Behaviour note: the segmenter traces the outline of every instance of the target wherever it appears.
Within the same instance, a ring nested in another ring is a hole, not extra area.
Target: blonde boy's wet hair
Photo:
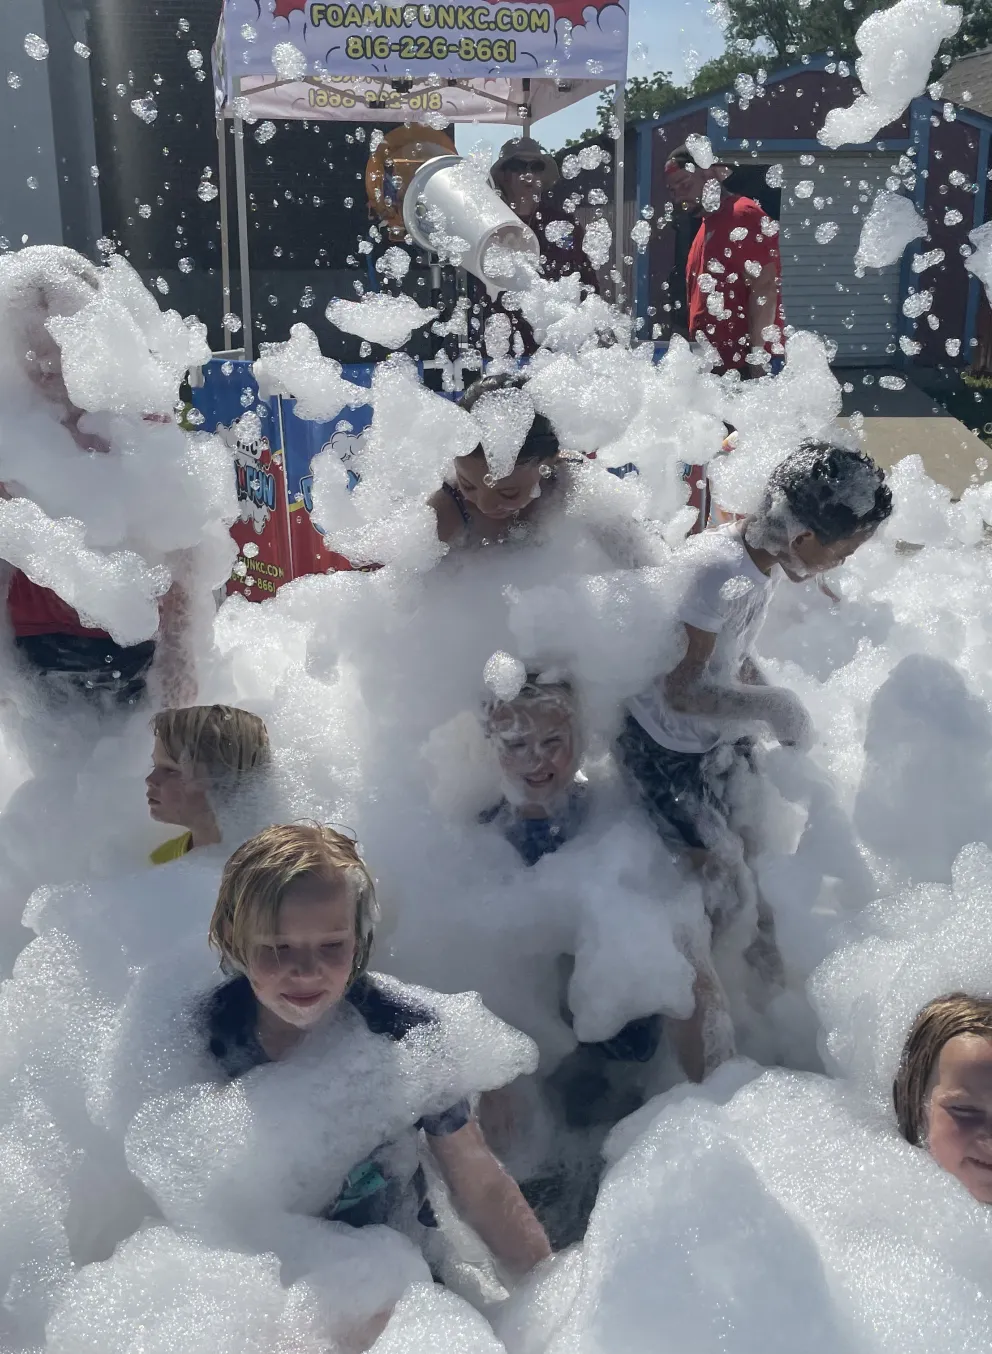
[[[933,1080],[942,1049],[951,1039],[964,1034],[973,1034],[992,1041],[992,1001],[958,992],[931,1001],[918,1014],[907,1038],[893,1090],[894,1101],[900,1132],[914,1146],[926,1141],[929,1100]]]
[[[503,725],[533,706],[552,706],[562,711],[571,722],[576,722],[578,717],[578,700],[571,682],[563,677],[556,677],[546,681],[539,672],[528,672],[525,681],[517,695],[507,700],[488,693],[483,703],[482,714],[483,724],[488,734],[498,725]]]
[[[350,979],[351,983],[368,968],[377,917],[377,905],[373,880],[353,838],[326,825],[304,823],[269,827],[245,843],[227,860],[209,931],[209,943],[219,953],[224,969],[247,972],[250,950],[257,937],[276,934],[280,906],[287,888],[303,878],[313,878],[333,883],[342,876],[355,901],[356,954]]]
[[[268,766],[272,757],[266,725],[258,716],[241,709],[224,705],[212,705],[167,709],[157,714],[152,721],[152,729],[168,756],[180,766],[187,765],[216,783],[223,783],[248,772],[257,771]]]

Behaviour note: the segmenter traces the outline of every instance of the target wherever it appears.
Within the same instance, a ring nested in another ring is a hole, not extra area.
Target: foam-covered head
[[[892,512],[892,495],[882,470],[864,453],[826,442],[808,440],[776,467],[768,482],[762,506],[747,527],[747,542],[772,554],[790,578],[797,581],[836,567],[865,543]]]
[[[299,1028],[312,1027],[343,998],[349,986],[367,968],[372,946],[376,909],[374,884],[353,840],[340,832],[314,823],[270,827],[243,845],[226,864],[210,929],[210,940],[226,967],[246,973],[259,1004],[280,1021]]]
[[[489,698],[484,709],[485,732],[495,748],[507,798],[514,804],[548,811],[567,794],[574,780],[582,754],[576,697],[571,684],[563,680],[543,680],[539,673],[528,673],[525,684],[512,699]]]
[[[894,1100],[900,1131],[912,1145],[925,1144],[936,1162],[961,1182],[978,1201],[992,1204],[992,1001],[956,993],[931,1001],[919,1013],[908,1036],[894,1086]]]
[[[155,738],[152,771],[145,780],[150,815],[154,820],[193,829],[215,819],[214,808],[229,808],[238,796],[250,792],[270,766],[271,757],[268,733],[263,720],[248,711],[224,705],[172,708],[159,712],[151,722]]]
[[[515,373],[485,376],[471,385],[462,398],[461,405],[467,412],[476,412],[493,441],[504,442],[514,431],[522,437],[514,458],[505,467],[509,472],[496,479],[490,467],[497,460],[482,441],[470,454],[455,458],[457,486],[467,501],[486,517],[501,521],[524,509],[539,493],[540,480],[561,453],[558,438],[548,418],[534,412],[527,428],[520,426],[520,401],[526,398],[526,378]]]
[[[0,258],[0,332],[3,336],[3,378],[16,382],[18,375],[25,377],[49,402],[69,408],[70,402],[63,377],[60,347],[47,328],[50,319],[75,315],[94,299],[99,289],[100,275],[98,268],[76,251],[60,246],[30,246]]]
[[[721,183],[727,178],[731,171],[729,165],[715,164],[705,169],[697,163],[687,145],[683,144],[675,149],[668,158],[665,165],[666,184],[673,201],[678,205],[688,210],[698,209],[701,205],[706,184],[714,179]]]

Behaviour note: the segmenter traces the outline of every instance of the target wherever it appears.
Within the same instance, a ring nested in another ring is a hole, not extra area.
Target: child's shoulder
[[[686,544],[684,560],[689,573],[693,575],[712,573],[728,577],[747,569],[748,558],[738,522],[732,522],[720,527],[709,529],[689,538]]]
[[[396,980],[383,978],[379,975],[362,974],[352,985],[345,998],[362,1018],[372,1034],[383,1036],[395,1042],[400,1042],[415,1029],[436,1023],[437,1015],[419,995],[415,996]]]
[[[229,1077],[235,1078],[268,1060],[255,1035],[256,1001],[248,979],[240,974],[217,987],[205,997],[200,1008],[199,1020],[210,1054]]]

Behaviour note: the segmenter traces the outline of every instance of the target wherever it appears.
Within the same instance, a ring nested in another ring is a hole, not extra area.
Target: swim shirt
[[[394,1222],[410,1202],[422,1227],[437,1227],[428,1195],[426,1177],[416,1158],[416,1134],[420,1128],[430,1137],[446,1137],[466,1126],[472,1118],[469,1102],[463,1099],[441,1113],[422,1116],[404,1135],[411,1141],[384,1143],[350,1170],[338,1194],[321,1216],[357,1227]],[[224,1073],[232,1080],[271,1061],[256,1036],[257,1002],[247,977],[239,976],[224,984],[207,998],[204,1009],[205,1029],[209,1051]],[[434,1015],[427,1007],[387,995],[367,974],[354,981],[344,999],[359,1013],[371,1034],[399,1042],[412,1031],[433,1021]],[[409,1174],[401,1163],[410,1163]]]
[[[157,865],[167,863],[179,859],[192,850],[192,832],[187,832],[167,841],[152,851],[149,858],[152,865]]]

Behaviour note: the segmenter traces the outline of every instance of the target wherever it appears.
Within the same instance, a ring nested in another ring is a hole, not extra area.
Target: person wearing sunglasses
[[[534,231],[540,245],[543,276],[554,281],[578,271],[584,287],[599,291],[599,281],[595,269],[582,247],[583,233],[581,225],[566,211],[554,192],[561,179],[558,163],[531,137],[518,137],[506,142],[491,170],[493,186],[513,212]],[[483,327],[492,314],[506,315],[510,322],[510,352],[518,356],[530,356],[538,349],[532,329],[519,313],[505,310],[499,299],[480,298]],[[502,352],[490,352],[487,345],[486,356],[504,356]]]

